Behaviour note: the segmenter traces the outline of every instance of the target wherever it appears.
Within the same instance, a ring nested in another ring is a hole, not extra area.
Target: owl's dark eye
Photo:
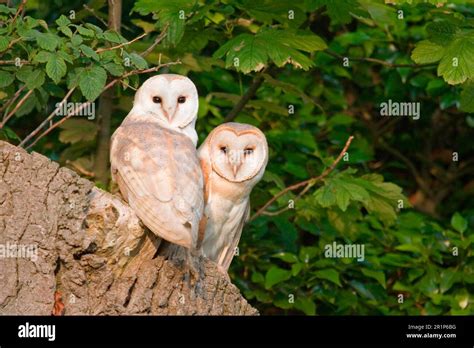
[[[244,150],[244,155],[249,155],[253,153],[254,149],[252,148],[247,148],[245,149]]]
[[[177,103],[183,104],[181,103],[185,103],[186,99],[187,98],[183,96],[179,96],[177,101],[179,102]]]
[[[153,98],[153,102],[159,104],[163,101],[162,100],[161,97],[157,96],[154,96]]]
[[[223,152],[225,155],[227,152],[227,147],[225,146],[221,146],[220,148],[221,152]]]

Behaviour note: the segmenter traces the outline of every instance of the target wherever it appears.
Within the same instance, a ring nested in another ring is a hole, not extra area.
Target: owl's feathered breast
[[[194,246],[196,242],[198,225],[202,215],[203,207],[203,179],[196,151],[190,139],[181,133],[152,124],[144,122],[124,122],[113,135],[111,153],[112,170],[120,189],[131,206],[139,217],[150,230],[159,236],[169,241],[189,248]]]

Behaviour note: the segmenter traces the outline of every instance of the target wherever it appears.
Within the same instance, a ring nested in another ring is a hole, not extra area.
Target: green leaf
[[[89,101],[95,100],[101,93],[105,85],[107,77],[106,71],[102,68],[98,66],[93,66],[92,68],[86,69],[84,71],[79,78],[79,86],[82,93],[86,98]]]
[[[109,30],[105,32],[104,33],[104,38],[108,41],[113,43],[120,44],[126,42],[127,40],[123,38],[120,34],[114,31]]]
[[[339,272],[333,269],[326,269],[324,270],[318,270],[314,272],[314,274],[317,278],[324,279],[330,281],[339,286],[343,286],[342,285],[339,278]]]
[[[459,213],[457,212],[452,216],[451,221],[451,225],[454,229],[460,233],[464,233],[467,229],[468,223],[467,225],[467,220]]]
[[[79,35],[78,34],[74,34],[71,39],[71,44],[74,46],[78,46],[83,42],[83,38]]]
[[[121,65],[114,63],[110,62],[103,65],[104,67],[111,75],[116,76],[120,76],[124,74],[125,70],[122,65]]]
[[[298,260],[297,256],[291,253],[284,252],[280,252],[280,253],[273,255],[273,257],[278,258],[288,263],[293,263],[298,262]]]
[[[58,28],[62,33],[70,38],[73,36],[73,33],[69,27],[65,26],[59,26]]]
[[[356,0],[340,0],[336,1],[330,0],[314,0],[315,4],[319,7],[322,6],[326,6],[326,12],[331,19],[331,24],[348,24],[352,19],[351,13],[356,9],[360,7]]]
[[[59,135],[59,140],[63,143],[67,143],[74,144],[80,142],[85,142],[94,140],[97,134],[97,127],[95,123],[84,119],[69,119],[59,126],[62,129]]]
[[[411,57],[413,61],[414,61],[418,64],[427,64],[434,63],[442,59],[445,53],[445,48],[440,45],[428,40],[424,40],[417,43],[415,48],[412,53]]]
[[[248,34],[241,34],[224,44],[212,55],[217,58],[226,56],[226,68],[234,67],[239,71],[246,73],[253,71],[259,71],[266,65],[269,59],[273,61],[277,66],[282,66],[289,63],[299,68],[306,70],[313,65],[313,61],[299,51],[311,52],[324,49],[326,45],[322,39],[311,33],[268,29],[270,30],[264,30],[254,35]]]
[[[273,286],[281,282],[288,280],[291,276],[291,272],[287,270],[285,270],[275,266],[272,266],[267,272],[265,276],[265,289],[269,289]]]
[[[0,88],[3,88],[9,86],[15,79],[15,75],[6,71],[0,70]]]
[[[5,51],[8,47],[9,46],[9,42],[8,38],[4,36],[0,36],[0,52],[1,52]]]
[[[46,72],[51,79],[56,83],[59,83],[61,79],[65,76],[67,71],[67,67],[65,62],[62,58],[57,55],[52,54],[49,59],[46,65]]]
[[[56,24],[59,26],[66,26],[70,24],[71,24],[71,22],[65,15],[61,15],[56,21]]]
[[[468,79],[474,78],[474,61],[472,58],[474,55],[474,38],[466,37],[462,37],[457,39],[456,39],[447,46],[445,54],[438,67],[438,76],[442,76],[446,82],[453,85],[465,82]]]
[[[50,57],[54,55],[53,54],[49,52],[45,51],[40,51],[35,57],[33,60],[35,62],[45,63],[49,61]]]
[[[310,298],[298,296],[295,301],[294,306],[297,309],[302,311],[307,315],[315,315],[316,313],[316,306],[315,304]]]
[[[148,64],[144,58],[139,55],[135,53],[130,53],[132,54],[129,54],[130,59],[133,65],[137,67],[139,69],[144,69],[148,68]]]
[[[99,56],[93,49],[88,46],[82,44],[82,45],[79,46],[80,49],[84,55],[97,61],[98,61],[100,60]]]
[[[440,21],[438,22],[432,22],[427,25],[426,29],[428,33],[430,40],[439,44],[444,45],[450,43],[451,41],[458,31],[459,28],[454,24],[450,22],[446,21]]]
[[[76,26],[79,34],[83,36],[90,37],[94,37],[94,31],[90,29],[85,28],[79,25]]]
[[[383,288],[386,288],[386,279],[385,275],[383,271],[379,271],[371,270],[366,268],[362,268],[361,270],[364,275],[371,278],[375,279]]]
[[[36,32],[36,33],[35,37],[38,44],[41,48],[50,51],[54,51],[58,45],[60,41],[58,37],[55,35],[51,33],[46,33]]]
[[[45,80],[45,75],[43,71],[43,70],[38,69],[34,69],[29,75],[25,82],[26,82],[26,86],[31,90],[38,88],[42,86]]]

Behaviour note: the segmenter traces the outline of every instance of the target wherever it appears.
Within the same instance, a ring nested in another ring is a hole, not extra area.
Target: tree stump
[[[94,187],[93,183],[37,153],[29,154],[22,149],[0,141],[0,285],[0,315],[52,315],[55,298],[62,297],[64,315],[252,315],[259,314],[241,295],[238,289],[223,276],[212,261],[201,257],[199,261],[205,275],[196,285],[186,279],[185,272],[180,264],[164,258],[156,253],[161,240],[143,226],[135,214],[121,198]]]

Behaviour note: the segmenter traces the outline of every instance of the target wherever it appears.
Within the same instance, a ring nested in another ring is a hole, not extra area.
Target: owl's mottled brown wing
[[[123,123],[113,135],[111,147],[111,156],[112,174],[124,197],[137,215],[150,230],[160,237],[168,241],[191,249],[196,246],[199,224],[203,211],[203,178],[195,148],[189,138],[177,132],[146,123]]]

